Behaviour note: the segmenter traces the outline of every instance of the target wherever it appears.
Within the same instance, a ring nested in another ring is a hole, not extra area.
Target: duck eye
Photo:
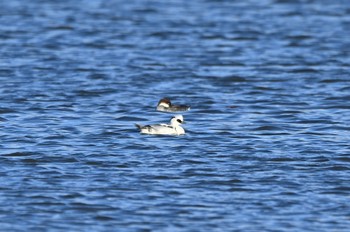
[[[177,119],[177,122],[181,123],[183,122],[179,119]]]

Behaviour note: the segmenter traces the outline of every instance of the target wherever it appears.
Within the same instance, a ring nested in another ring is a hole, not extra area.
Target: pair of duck
[[[137,124],[136,125],[137,128],[140,129],[140,133],[145,134],[166,135],[180,135],[185,134],[185,131],[181,125],[185,122],[182,115],[176,115],[171,118],[170,123],[171,124],[162,124],[146,125],[144,126]],[[156,109],[159,111],[166,112],[173,112],[186,111],[190,109],[190,107],[185,105],[172,105],[170,99],[166,98],[164,98],[159,101]]]

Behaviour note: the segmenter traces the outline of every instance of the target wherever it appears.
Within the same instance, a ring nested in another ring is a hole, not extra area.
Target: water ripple
[[[298,2],[286,0],[212,1],[140,1],[100,0],[76,2],[31,1],[24,4],[17,0],[4,2],[0,10],[0,74],[2,103],[0,110],[1,143],[0,200],[2,204],[0,224],[3,231],[91,230],[96,231],[122,230],[127,231],[201,230],[220,231],[230,228],[239,231],[347,231],[349,227],[348,181],[349,161],[349,72],[348,14],[350,9],[346,2],[322,2],[310,1]],[[184,112],[186,135],[177,137],[140,135],[134,124],[167,123],[172,115],[155,111],[156,103],[163,97],[168,97],[178,104],[190,104],[192,110]]]

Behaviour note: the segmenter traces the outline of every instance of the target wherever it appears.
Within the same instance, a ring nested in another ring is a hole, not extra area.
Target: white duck
[[[172,117],[170,121],[170,124],[158,124],[142,126],[138,124],[136,124],[137,128],[141,129],[140,130],[140,133],[145,134],[164,135],[180,135],[185,134],[185,130],[180,125],[184,123],[183,115],[177,115],[173,117]]]

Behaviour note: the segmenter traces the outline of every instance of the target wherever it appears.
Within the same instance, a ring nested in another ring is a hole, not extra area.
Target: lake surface
[[[349,1],[275,0],[221,1],[208,0],[134,1],[111,0],[59,1],[38,0],[29,1],[1,1],[0,14],[0,225],[0,231],[313,231],[349,231],[350,225],[350,6]],[[154,111],[161,97],[169,97],[174,103],[191,105],[191,111],[184,112],[186,136],[160,136],[140,135],[134,124],[167,123],[173,114]]]

